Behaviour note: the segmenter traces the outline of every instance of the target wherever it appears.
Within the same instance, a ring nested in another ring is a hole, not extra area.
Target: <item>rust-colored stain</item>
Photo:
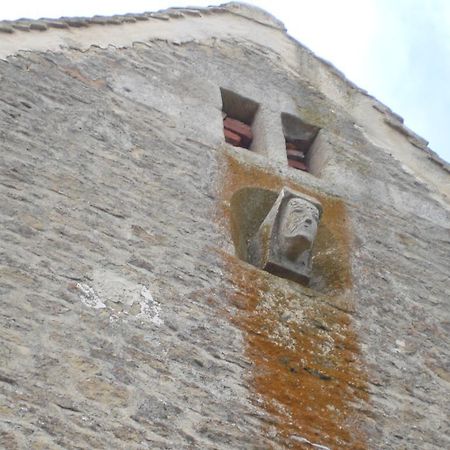
[[[92,79],[82,74],[80,70],[76,68],[72,67],[63,67],[62,69],[65,73],[83,83],[89,86],[99,89],[106,87],[107,83],[106,80],[102,79]]]
[[[263,399],[264,408],[272,415],[278,436],[288,448],[311,448],[302,439],[334,449],[367,449],[363,430],[364,422],[358,411],[368,401],[367,378],[362,366],[357,338],[352,328],[350,311],[353,307],[349,258],[350,245],[344,205],[341,201],[303,187],[251,165],[241,163],[226,153],[221,164],[224,169],[221,189],[223,206],[220,215],[233,236],[234,242],[238,243],[236,220],[230,206],[233,195],[241,189],[251,187],[279,192],[283,185],[316,197],[322,203],[324,212],[322,217],[314,250],[315,277],[319,280],[317,290],[309,289],[287,280],[283,280],[253,267],[234,256],[222,253],[225,269],[234,286],[228,298],[235,307],[232,319],[244,332],[247,345],[247,356],[253,363],[252,386],[257,396]]]

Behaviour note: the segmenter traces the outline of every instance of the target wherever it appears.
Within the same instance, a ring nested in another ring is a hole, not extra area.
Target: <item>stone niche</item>
[[[320,130],[318,127],[306,123],[299,118],[286,113],[282,113],[281,118],[285,140],[287,158],[289,166],[307,172],[311,172],[310,162],[311,156],[314,150],[313,145],[317,135]]]
[[[221,88],[222,105],[222,113],[225,141],[233,146],[252,150],[253,136],[252,126],[259,104],[253,101],[227,89]]]
[[[300,192],[284,187],[279,193],[265,189],[251,188],[246,188],[239,191],[232,197],[232,227],[237,256],[242,259],[261,269],[265,270],[277,276],[298,282],[304,285],[308,285],[311,274],[311,259],[312,249],[322,212],[322,207],[319,201]]]

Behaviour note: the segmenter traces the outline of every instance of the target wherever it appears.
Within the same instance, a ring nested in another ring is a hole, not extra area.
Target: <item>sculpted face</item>
[[[256,233],[249,241],[248,248],[249,262],[277,276],[289,279],[308,286],[309,279],[312,272],[312,247],[315,240],[322,211],[320,203],[315,199],[299,192],[292,191],[284,186]]]
[[[318,209],[311,203],[306,200],[298,198],[292,198],[286,204],[280,221],[279,238],[280,248],[290,260],[294,260],[303,252],[311,247],[316,235],[320,215]]]

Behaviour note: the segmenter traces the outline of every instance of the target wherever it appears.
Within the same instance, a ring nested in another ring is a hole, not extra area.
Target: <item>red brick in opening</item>
[[[290,141],[286,139],[286,148],[288,163],[289,166],[303,171],[309,172],[306,161],[306,153],[304,150],[304,146],[302,142]]]
[[[224,134],[226,142],[234,146],[245,148],[249,149],[253,138],[251,127],[243,122],[225,115],[223,122],[224,126]]]

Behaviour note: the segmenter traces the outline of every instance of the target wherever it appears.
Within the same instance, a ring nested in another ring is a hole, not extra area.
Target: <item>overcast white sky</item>
[[[290,34],[317,54],[329,60],[350,79],[386,104],[397,113],[404,117],[406,125],[430,142],[430,147],[446,160],[450,162],[450,0],[255,0],[246,2],[260,6],[284,22]],[[61,1],[43,0],[0,0],[0,19],[34,18],[47,17],[108,15],[132,12],[154,11],[172,6],[203,5],[214,4],[214,0],[126,0],[65,0]]]

